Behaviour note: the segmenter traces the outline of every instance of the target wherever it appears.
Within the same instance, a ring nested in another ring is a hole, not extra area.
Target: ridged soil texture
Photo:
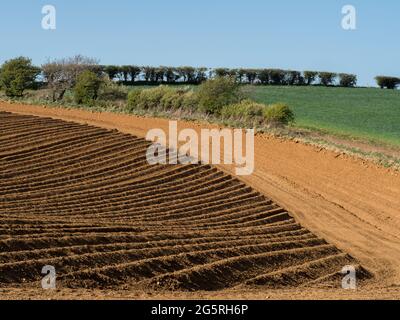
[[[6,286],[40,281],[42,266],[49,265],[56,267],[57,278],[64,286],[80,288],[99,288],[126,285],[138,288],[177,290],[220,290],[240,286],[263,286],[274,288],[340,283],[338,277],[343,265],[355,265],[362,277],[369,277],[368,273],[350,256],[317,237],[297,223],[289,213],[264,195],[254,191],[239,180],[208,165],[148,165],[145,156],[149,143],[143,139],[109,130],[51,119],[0,112],[0,284]]]

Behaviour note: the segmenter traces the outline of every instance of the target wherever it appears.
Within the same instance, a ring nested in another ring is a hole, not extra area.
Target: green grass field
[[[400,146],[400,90],[384,90],[371,88],[292,87],[282,86],[246,86],[244,91],[253,99],[259,102],[266,103],[285,102],[294,110],[296,117],[296,126],[298,127],[322,130],[329,133],[378,142],[383,142],[393,145]]]

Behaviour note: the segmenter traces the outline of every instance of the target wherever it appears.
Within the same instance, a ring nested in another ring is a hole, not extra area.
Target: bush
[[[194,111],[194,110],[198,109],[198,99],[196,94],[191,90],[187,88],[181,88],[177,89],[165,86],[160,86],[155,88],[142,90],[133,90],[128,93],[128,106],[129,110],[138,109],[157,109],[170,110],[185,109]]]
[[[183,98],[182,107],[185,110],[192,111],[197,111],[199,108],[199,102],[198,95],[194,92],[192,90],[185,93],[185,94]]]
[[[140,102],[140,98],[141,96],[142,90],[138,90],[137,89],[130,91],[128,94],[127,106],[129,111],[134,111],[132,110],[137,109]]]
[[[286,125],[293,123],[295,119],[294,113],[291,110],[286,104],[278,103],[279,104],[274,104],[269,106],[265,109],[264,110],[263,114],[265,122],[270,126],[274,126],[274,127]]]
[[[270,127],[277,127],[287,125],[294,122],[295,116],[286,104],[276,104],[268,106],[264,104],[257,103],[251,100],[244,100],[239,103],[223,107],[221,111],[222,119],[240,121],[244,125],[266,125]]]
[[[339,73],[340,81],[340,86],[345,87],[352,87],[356,86],[357,82],[357,77],[356,75],[348,74],[341,73],[340,75]]]
[[[186,93],[184,90],[176,90],[170,89],[165,92],[165,93],[160,102],[161,107],[166,110],[180,109],[183,105],[184,99],[184,97]]]
[[[142,109],[155,109],[161,106],[161,101],[164,96],[169,90],[166,86],[160,86],[155,88],[143,90],[140,95],[139,104],[136,106]]]
[[[0,70],[0,87],[4,89],[7,96],[12,97],[21,97],[26,89],[33,87],[34,82],[36,78],[40,72],[39,68],[33,66],[30,59],[21,57],[4,62]]]
[[[74,98],[76,103],[81,104],[85,104],[92,105],[97,98],[98,98],[98,94],[102,81],[96,74],[91,71],[86,70],[78,76],[76,86],[75,84]]]
[[[383,76],[377,76],[375,79],[380,88],[395,89],[400,85],[400,78]]]
[[[236,104],[224,106],[221,110],[221,116],[225,119],[229,119],[240,120],[242,119],[247,120],[251,118],[262,117],[263,112],[266,107],[264,104],[260,104],[255,102],[251,100],[246,99]]]
[[[65,95],[68,91],[73,89],[76,85],[79,75],[85,71],[91,71],[100,76],[102,72],[102,67],[98,65],[98,61],[96,59],[79,55],[77,55],[72,57],[54,60],[50,60],[41,67],[43,76],[48,88],[52,90],[52,101],[62,101]]]
[[[219,114],[222,108],[227,105],[238,103],[241,99],[240,88],[239,86],[233,78],[222,77],[218,77],[218,78],[204,82],[200,86],[198,92],[199,106],[202,111],[208,114]]]
[[[111,101],[126,100],[128,95],[128,91],[126,87],[119,85],[112,81],[108,80],[109,81],[104,81],[100,87],[98,98],[100,100]]]

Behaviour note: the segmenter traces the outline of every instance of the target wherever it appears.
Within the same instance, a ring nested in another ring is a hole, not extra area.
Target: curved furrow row
[[[286,242],[309,241],[314,240],[323,241],[310,234],[301,234],[303,235],[280,237],[273,238],[266,236],[259,235],[255,236],[251,235],[250,236],[236,237],[212,238],[200,238],[176,240],[169,240],[146,242],[115,242],[107,244],[82,245],[60,246],[55,248],[35,249],[31,250],[15,251],[4,253],[0,253],[0,263],[6,263],[45,258],[50,258],[90,253],[96,253],[126,250],[168,250],[172,248],[180,248],[189,252],[206,247],[210,249],[214,248],[231,247],[247,245],[264,244],[269,244]]]
[[[113,164],[109,167],[100,167],[90,172],[83,171],[79,174],[78,167],[76,170],[77,174],[71,177],[71,180],[66,181],[58,188],[62,178],[56,179],[49,183],[54,183],[56,191],[62,192],[69,183],[71,184],[69,190],[73,187],[81,186],[83,183],[91,185],[88,182],[95,184],[108,181],[110,185],[116,181],[114,188],[104,188],[92,190],[91,189],[84,191],[74,193],[72,197],[70,193],[68,199],[73,200],[82,197],[86,199],[91,196],[97,197],[111,195],[114,197],[123,192],[134,191],[136,195],[139,189],[143,193],[155,190],[163,190],[162,186],[169,187],[174,186],[173,180],[160,186],[154,186],[142,187],[138,183],[143,181],[142,178],[143,174],[150,175],[156,174],[166,176],[176,169],[169,166],[158,167],[148,166],[146,160],[141,158],[137,158],[134,160],[129,160],[128,165],[124,162],[122,167],[118,165],[118,158],[115,162],[109,161]],[[203,179],[205,175],[212,175],[221,177],[223,174],[214,170],[204,167],[198,169],[196,173],[192,175],[188,174],[176,180],[184,185],[196,179],[204,183]],[[137,181],[134,185],[131,183],[120,183],[121,177],[125,177],[128,175],[132,181]],[[180,168],[181,175],[190,169]],[[46,199],[53,199],[60,200],[59,197],[46,197]],[[31,196],[33,197],[35,194],[40,195],[39,191]],[[46,191],[52,188],[45,188]],[[189,178],[193,175],[193,179]],[[226,175],[225,179],[229,179]],[[118,187],[117,192],[115,187]],[[14,199],[10,197],[9,200]],[[41,182],[45,184],[46,182]]]
[[[0,228],[0,235],[15,236],[39,236],[45,233],[61,233],[65,234],[70,233],[74,234],[79,233],[106,232],[117,232],[136,231],[141,225],[138,223],[133,224],[128,222],[127,224],[118,226],[119,225],[113,225],[112,227],[106,226],[88,226],[80,227],[72,226],[64,227],[66,226],[54,227],[35,227],[27,228],[15,227],[15,225],[10,225]],[[229,228],[236,228],[238,227],[243,228],[261,225],[277,223],[292,224],[294,220],[285,212],[275,214],[263,215],[246,222],[238,221],[234,220],[229,222],[223,222],[211,224],[199,224],[191,225],[188,223],[184,224],[180,223],[178,228],[189,228],[192,230],[207,230],[211,228],[218,230],[225,230]],[[161,230],[166,227],[176,227],[177,223],[170,223],[167,221],[160,221],[147,224],[148,229],[150,227],[161,229]]]
[[[119,186],[129,186],[137,190],[142,188],[146,188],[159,185],[165,182],[170,182],[183,177],[188,177],[195,172],[196,172],[197,168],[193,166],[169,166],[160,172],[156,171],[151,175],[147,175],[144,179],[139,172],[139,177],[124,176],[116,177],[118,178],[111,177],[106,181],[101,181],[97,183],[89,184],[81,184],[74,188],[69,190],[69,193],[73,195],[78,195],[84,191],[94,194],[94,193],[109,190]],[[49,191],[50,192],[43,192],[43,194],[37,193],[30,195],[29,199],[34,200],[43,198],[60,200],[60,194],[55,194]],[[14,195],[3,198],[9,201],[26,199],[27,196]]]
[[[25,178],[31,180],[38,169],[50,169],[55,168],[51,165],[57,164],[61,165],[65,168],[77,162],[81,162],[85,161],[89,165],[92,163],[88,161],[95,158],[99,161],[99,157],[106,155],[110,155],[110,152],[117,151],[131,151],[124,149],[128,146],[134,146],[140,143],[144,144],[142,140],[134,141],[128,141],[122,137],[118,138],[111,136],[105,136],[104,138],[93,141],[88,141],[75,147],[70,147],[72,152],[66,153],[67,149],[55,150],[55,154],[47,155],[45,159],[40,159],[40,157],[32,157],[28,160],[18,162],[16,167],[9,166],[8,169],[5,165],[3,172],[7,174],[7,170],[11,172],[16,168],[21,168],[24,170],[19,170],[18,180]],[[43,171],[36,174],[44,175]]]
[[[114,199],[108,200],[101,197],[89,198],[83,198],[85,202],[85,206],[89,209],[94,206],[104,206],[102,210],[112,209],[117,210],[118,208],[115,204],[122,203],[126,206],[130,205],[136,208],[143,208],[150,209],[154,207],[154,204],[159,205],[165,202],[170,204],[164,208],[168,209],[172,206],[176,207],[188,201],[193,205],[196,203],[202,203],[203,196],[208,196],[211,203],[219,201],[220,197],[228,196],[234,199],[243,199],[243,193],[249,189],[243,189],[238,185],[234,186],[219,190],[215,188],[205,187],[202,189],[187,193],[184,197],[179,193],[170,192],[172,193],[163,197],[158,197],[156,198],[149,196],[143,198],[135,196],[126,195],[118,201]],[[76,203],[80,202],[69,201],[62,206],[58,206],[59,202],[51,201],[52,202],[42,201],[40,204],[40,209],[50,212],[51,211],[57,211],[61,212],[76,207]],[[255,193],[248,193],[245,197],[251,197],[259,194]],[[220,185],[227,186],[227,182],[224,182]],[[12,208],[12,203],[11,201],[8,208]]]

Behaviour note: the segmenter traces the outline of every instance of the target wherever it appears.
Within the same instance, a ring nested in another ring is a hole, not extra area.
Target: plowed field
[[[168,120],[138,117],[127,115],[14,104],[0,102],[1,119],[0,126],[0,216],[1,220],[0,253],[0,293],[2,298],[151,298],[190,298],[323,299],[400,298],[400,173],[366,161],[317,147],[259,134],[255,140],[255,173],[248,177],[233,178],[234,168],[229,166],[147,167],[142,159],[147,142],[133,136],[143,138],[149,129],[160,128],[168,133]],[[343,264],[363,265],[359,275],[365,284],[356,291],[326,288],[325,283],[340,288],[340,279],[334,277]],[[63,285],[65,289],[55,292],[40,290],[40,269],[45,263],[57,266],[57,286]],[[179,129],[190,128],[197,130],[216,126],[179,120]],[[226,289],[211,292],[202,290]],[[109,285],[112,290],[102,290]]]
[[[343,266],[351,264],[358,268],[360,278],[369,278],[370,274],[360,266],[358,261],[303,227],[284,208],[231,175],[207,165],[148,165],[145,154],[149,141],[112,130],[47,118],[0,112],[0,282],[3,287],[36,283],[44,276],[40,273],[42,266],[49,265],[56,267],[58,281],[66,287],[79,288],[97,288],[126,286],[133,288],[192,291],[203,290],[220,290],[242,286],[270,288],[282,288],[324,284],[340,285],[339,273]]]

